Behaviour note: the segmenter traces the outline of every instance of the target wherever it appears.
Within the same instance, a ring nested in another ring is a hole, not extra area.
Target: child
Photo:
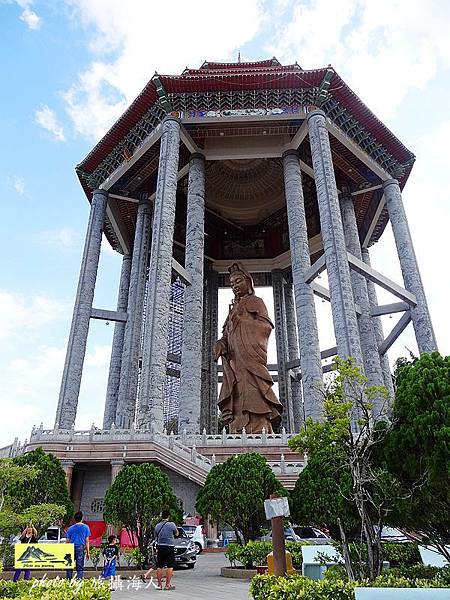
[[[119,550],[118,546],[119,540],[115,535],[110,535],[108,538],[108,545],[103,549],[104,567],[101,576],[104,578],[110,578],[110,589],[114,590],[113,584],[116,573],[116,567],[118,564],[119,554]]]

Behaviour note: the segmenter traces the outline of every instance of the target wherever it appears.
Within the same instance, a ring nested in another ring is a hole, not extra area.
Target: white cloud
[[[67,314],[70,307],[56,300],[40,295],[36,295],[28,297],[20,294],[0,289],[0,340],[10,339],[18,335],[30,336],[30,332],[33,332],[42,327],[63,319]]]
[[[52,134],[53,139],[57,141],[65,141],[65,135],[63,127],[59,122],[55,112],[51,108],[46,105],[42,105],[35,113],[35,119],[36,123],[43,127],[47,131]]]
[[[30,30],[39,30],[42,24],[42,20],[28,5],[23,11],[19,18],[27,25]]]
[[[16,192],[20,195],[24,195],[25,193],[25,182],[22,177],[17,176],[13,176],[11,180],[12,187],[13,187]]]
[[[78,247],[80,235],[75,229],[68,227],[63,227],[59,229],[42,231],[33,236],[38,243],[66,250],[76,248]]]
[[[78,79],[63,95],[70,116],[78,133],[93,140],[98,139],[138,94],[151,77],[156,69],[161,73],[178,73],[187,65],[197,67],[205,60],[235,59],[238,49],[255,36],[264,18],[263,4],[258,0],[230,0],[219,16],[208,0],[198,0],[188,3],[178,0],[172,3],[169,13],[166,5],[137,0],[130,4],[117,0],[68,0],[68,4],[73,8],[74,19],[90,32],[90,50],[99,57],[79,75]]]
[[[331,63],[366,104],[383,119],[390,118],[395,114],[404,98],[413,90],[423,90],[436,75],[440,65],[447,69],[450,65],[450,39],[446,32],[449,19],[449,7],[446,0],[413,0],[406,5],[402,0],[382,0],[375,2],[368,0],[315,0],[309,2],[303,1],[295,2],[290,21],[287,25],[280,24],[272,42],[268,47],[281,61],[291,62],[296,59],[305,68],[316,68]]]

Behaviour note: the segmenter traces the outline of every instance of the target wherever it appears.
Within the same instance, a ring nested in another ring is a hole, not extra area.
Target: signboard
[[[17,543],[14,548],[15,554],[15,563],[14,565],[16,569],[61,569],[73,569],[75,565],[74,556],[74,545],[67,543],[57,544],[45,543],[27,544]]]
[[[286,517],[290,516],[289,506],[287,497],[282,497],[263,501],[264,504],[266,519],[269,520],[276,517]]]

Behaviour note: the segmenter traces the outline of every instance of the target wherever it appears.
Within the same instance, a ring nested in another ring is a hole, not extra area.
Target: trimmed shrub
[[[266,564],[266,557],[273,550],[273,546],[271,542],[250,542],[244,546],[236,544],[230,544],[227,548],[226,555],[233,567],[238,563],[245,567],[251,567],[255,565],[262,565]],[[293,565],[302,565],[302,546],[307,544],[295,542],[286,542],[286,549],[292,554]]]
[[[383,546],[383,558],[390,562],[391,567],[400,567],[416,565],[416,564],[421,563],[421,559],[417,543],[406,543],[402,544],[398,543],[385,543]]]
[[[433,579],[409,579],[388,571],[376,578],[373,582],[365,581],[361,582],[347,581],[332,578],[316,581],[297,575],[282,577],[276,577],[272,575],[256,575],[251,582],[250,592],[255,600],[355,600],[354,588],[358,587],[423,588],[427,587],[440,588],[448,587],[446,569],[440,569],[443,573],[438,573]]]

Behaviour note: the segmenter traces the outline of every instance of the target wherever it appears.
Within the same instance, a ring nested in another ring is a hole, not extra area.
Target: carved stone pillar
[[[405,211],[398,181],[391,178],[383,183],[384,194],[394,237],[403,277],[405,288],[416,296],[417,306],[411,308],[411,316],[420,353],[437,351],[438,349],[426,298]]]
[[[125,328],[122,359],[121,372],[115,421],[117,427],[127,429],[133,427],[135,418],[136,402],[141,344],[145,291],[150,243],[151,239],[151,223],[152,209],[148,198],[143,198],[139,201],[133,250],[127,310],[127,320]]]
[[[95,288],[108,195],[105,190],[96,190],[93,194],[78,285],[62,380],[55,422],[60,429],[70,429],[75,423],[76,414],[90,321]]]
[[[103,425],[103,429],[109,429],[116,420],[116,415],[121,371],[123,348],[126,322],[116,322],[115,324],[111,355],[110,366],[104,414]],[[127,312],[128,296],[130,282],[131,264],[131,256],[128,254],[123,257],[118,296],[117,307],[117,312]]]
[[[152,428],[156,431],[162,431],[164,426],[164,416],[163,412],[168,340],[168,328],[172,263],[172,251],[175,215],[180,136],[180,122],[171,116],[164,121],[161,141],[156,196],[154,206],[153,230],[149,274],[147,313],[144,338],[138,414],[138,426],[142,428]]]
[[[320,110],[316,110],[307,117],[312,158],[320,217],[322,238],[326,261],[327,274],[329,283],[331,304],[338,354],[343,360],[352,356],[363,371],[363,364],[359,333],[350,275],[346,246],[340,210],[328,132],[325,114]]]
[[[183,316],[182,357],[180,384],[179,431],[186,429],[187,433],[200,433],[202,354],[203,297],[204,232],[205,174],[205,163],[203,155],[195,155],[191,158],[188,184],[185,268],[192,282],[185,288],[185,300]]]

